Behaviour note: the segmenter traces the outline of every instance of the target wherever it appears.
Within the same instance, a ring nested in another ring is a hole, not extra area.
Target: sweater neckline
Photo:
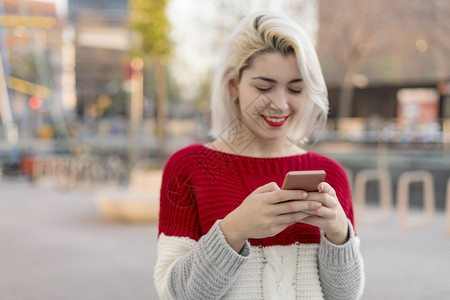
[[[209,151],[212,153],[219,154],[224,156],[228,156],[228,157],[237,159],[238,158],[249,160],[273,160],[288,159],[292,159],[301,157],[305,157],[309,155],[310,155],[310,151],[306,151],[305,153],[285,156],[267,157],[260,157],[248,156],[237,154],[236,154],[225,152],[208,147],[203,144],[196,144],[199,146],[203,148],[203,150]]]

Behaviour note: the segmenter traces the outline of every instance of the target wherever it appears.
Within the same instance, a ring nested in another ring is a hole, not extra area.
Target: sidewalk
[[[0,183],[0,234],[1,238],[0,251],[0,300],[21,299],[57,300],[150,299],[157,299],[156,292],[153,282],[153,271],[156,254],[155,243],[157,235],[157,224],[143,225],[120,224],[104,222],[98,213],[93,200],[93,192],[58,191],[34,187],[26,183],[7,183],[4,181]]]
[[[100,217],[94,204],[92,191],[61,191],[33,186],[23,181],[9,182],[4,178],[0,183],[0,296],[2,300],[43,299],[72,300],[157,299],[152,275],[155,262],[157,229],[156,224],[139,225],[108,223]],[[395,227],[395,216],[383,224],[358,226],[357,231],[361,238],[366,270],[366,289],[363,299],[448,299],[450,294],[450,238],[445,235],[445,216],[440,212],[430,227],[403,232]]]
[[[357,231],[361,239],[361,248],[365,264],[366,276],[366,287],[363,299],[377,300],[382,299],[405,299],[409,300],[450,299],[450,236],[445,235],[445,217],[443,212],[439,212],[431,226],[403,231],[397,229],[395,215],[388,221],[382,224],[364,225],[358,227]],[[413,221],[418,214],[413,212],[411,217]]]

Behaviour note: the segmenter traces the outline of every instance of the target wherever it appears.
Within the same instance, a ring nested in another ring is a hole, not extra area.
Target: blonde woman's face
[[[232,95],[239,98],[239,104],[242,122],[257,136],[261,138],[270,140],[275,139],[285,138],[287,130],[294,121],[298,118],[299,112],[305,100],[304,83],[294,53],[284,56],[280,53],[276,52],[259,55],[255,58],[251,67],[243,71],[240,82],[236,85],[231,83],[230,87]]]

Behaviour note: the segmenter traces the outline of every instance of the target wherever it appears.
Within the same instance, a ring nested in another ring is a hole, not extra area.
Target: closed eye
[[[302,89],[296,90],[298,89],[289,89],[290,92],[294,94],[300,94],[302,91]]]
[[[270,88],[264,88],[256,87],[259,91],[265,93],[263,92],[268,92],[272,89]]]

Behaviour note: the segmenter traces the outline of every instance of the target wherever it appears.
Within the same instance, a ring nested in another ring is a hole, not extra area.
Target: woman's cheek
[[[294,113],[299,113],[304,105],[305,101],[305,97],[303,94],[301,97],[297,97],[291,101],[290,105],[291,109]]]

